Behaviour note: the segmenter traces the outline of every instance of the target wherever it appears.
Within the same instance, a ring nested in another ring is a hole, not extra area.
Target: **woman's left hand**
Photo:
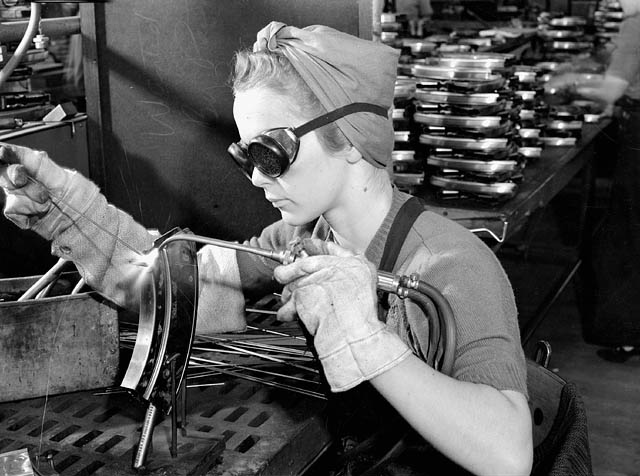
[[[283,296],[285,303],[278,313],[278,319],[290,321],[298,315],[311,334],[315,336],[314,343],[328,380],[333,391],[343,391],[375,376],[394,366],[410,354],[408,347],[378,319],[376,286],[377,274],[374,266],[363,256],[354,254],[334,244],[314,240],[305,242],[304,247],[312,256],[300,258],[291,264],[277,267],[274,272],[276,279],[286,286]],[[313,254],[321,251],[327,254]]]

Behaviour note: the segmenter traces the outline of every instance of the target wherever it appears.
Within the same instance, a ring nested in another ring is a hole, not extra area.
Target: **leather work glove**
[[[283,295],[284,306],[278,311],[278,320],[293,320],[297,314],[314,337],[314,344],[332,391],[337,392],[345,391],[390,369],[410,355],[410,349],[377,318],[376,270],[373,265],[361,255],[356,255],[332,243],[326,243],[319,240],[305,240],[304,248],[311,254],[322,252],[326,254],[300,258],[291,264],[277,267],[274,272],[275,279],[286,286]]]
[[[5,216],[21,228],[34,231],[50,241],[71,225],[92,202],[99,193],[97,186],[85,178],[80,173],[59,166],[49,158],[46,152],[33,150],[29,148],[0,142],[0,185],[3,189],[6,197],[4,211]]]

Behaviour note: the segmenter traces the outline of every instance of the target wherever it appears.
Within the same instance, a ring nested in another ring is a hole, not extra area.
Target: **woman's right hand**
[[[38,151],[25,147],[0,142],[0,185],[3,189],[5,194],[4,215],[23,229],[31,229],[43,217],[47,215],[55,204],[52,200],[63,195],[71,179],[72,172],[61,167],[51,160],[46,152]]]

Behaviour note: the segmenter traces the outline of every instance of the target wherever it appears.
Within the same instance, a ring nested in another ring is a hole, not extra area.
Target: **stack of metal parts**
[[[398,46],[401,37],[406,34],[407,26],[407,20],[406,15],[402,14],[388,13],[381,13],[381,42],[382,42],[390,46]]]
[[[592,59],[595,49],[594,35],[587,33],[590,25],[586,18],[575,16],[554,16],[548,13],[544,13],[539,16],[538,34],[542,38],[541,59],[535,66],[538,71],[540,84],[543,85],[557,75],[568,74],[574,79],[555,87],[546,87],[545,100],[549,108],[546,120],[539,124],[541,141],[548,146],[574,146],[581,135],[584,122],[598,122],[603,106],[595,102],[581,99],[577,93],[577,88],[582,84],[597,82],[603,66]]]
[[[598,3],[598,7],[594,14],[594,24],[596,28],[595,36],[597,45],[605,46],[613,40],[618,34],[624,15],[620,4],[618,1],[608,0],[604,0]]]
[[[394,99],[394,108],[392,114],[395,138],[394,149],[392,153],[393,177],[394,183],[401,190],[413,194],[417,193],[424,183],[425,175],[424,158],[419,155],[416,146],[416,135],[413,117],[415,109],[416,79],[408,76],[399,76],[396,80]]]
[[[517,130],[518,114],[522,101],[507,85],[513,70],[512,55],[487,53],[462,53],[456,52],[414,60],[409,78],[399,78],[399,85],[415,85],[412,106],[405,106],[403,114],[397,113],[396,149],[394,163],[397,184],[399,176],[406,187],[408,173],[412,173],[418,187],[421,165],[429,172],[429,182],[440,198],[461,198],[470,197],[497,200],[507,199],[515,194],[525,158],[518,150]],[[400,124],[404,125],[404,130],[398,131]]]
[[[532,101],[524,100],[522,109],[520,113],[521,123],[520,135],[529,139],[536,137],[538,146],[575,146],[582,132],[584,122],[597,122],[599,115],[599,105],[591,101],[576,100],[575,85],[563,86],[559,88],[545,88],[545,84],[556,74],[562,63],[546,61],[538,63],[534,66],[520,66],[516,73],[522,82],[525,77],[529,82],[527,87],[531,90],[523,92],[523,98],[535,91],[536,95],[532,97]],[[595,79],[597,74],[584,74],[574,75],[584,81]],[[533,153],[539,156],[540,152],[537,148],[520,150],[525,154]],[[533,145],[529,140],[528,147]]]
[[[543,141],[541,140],[543,128],[549,117],[549,106],[544,100],[543,93],[544,89],[544,70],[537,66],[515,65],[509,84],[515,95],[520,101],[520,107],[518,117],[517,141],[519,146],[518,150],[520,154],[528,160],[538,159],[542,152]]]
[[[572,61],[579,57],[587,58],[592,54],[593,48],[593,38],[586,33],[587,19],[583,17],[575,16],[562,16],[556,17],[546,12],[540,15],[538,19],[539,23],[538,32],[543,41],[542,48],[544,53],[545,59],[552,61]]]

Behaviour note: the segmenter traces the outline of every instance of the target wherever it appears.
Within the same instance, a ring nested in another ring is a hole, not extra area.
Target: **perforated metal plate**
[[[170,422],[168,418],[157,425],[154,432],[153,451],[149,456],[149,471],[161,471],[172,468],[167,474],[206,474],[195,470],[199,468],[210,474],[282,474],[305,466],[328,441],[321,423],[320,413],[324,405],[322,401],[235,378],[217,387],[188,389],[187,436],[178,435],[178,458],[172,459],[169,454]],[[0,453],[27,447],[33,456],[51,451],[56,469],[63,476],[113,475],[132,474],[131,465],[143,416],[142,409],[125,394],[99,395],[80,393],[52,397],[45,406],[45,399],[27,400],[0,405]],[[224,446],[221,463],[210,459],[220,440]]]
[[[235,474],[251,475],[255,474],[266,475],[296,474],[318,455],[330,440],[323,423],[325,401],[247,380],[226,376],[219,386],[188,388],[186,411],[186,436],[178,432],[178,456],[173,460],[170,455],[171,423],[169,416],[156,425],[153,435],[152,451],[147,457],[147,469],[154,475],[190,475],[205,474],[213,476]],[[42,398],[0,404],[0,453],[27,447],[33,457],[51,452],[56,471],[62,476],[118,475],[135,474],[131,469],[146,408],[124,392],[99,395],[94,392],[81,392]],[[284,324],[267,314],[249,314],[248,321],[252,325],[289,335],[300,334],[300,329],[294,324]],[[249,355],[231,356],[208,352],[205,356],[215,359],[242,363],[251,359]],[[273,298],[266,298],[255,305],[263,309],[274,305]],[[295,375],[297,369],[288,369],[287,373]]]

